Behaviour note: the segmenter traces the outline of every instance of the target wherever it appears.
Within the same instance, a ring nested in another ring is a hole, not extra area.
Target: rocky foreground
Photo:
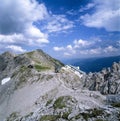
[[[103,69],[101,72],[85,74],[82,75],[78,73],[75,73],[72,69],[68,69],[59,61],[52,58],[41,50],[37,50],[35,51],[19,55],[15,55],[8,52],[4,53],[0,55],[0,121],[119,121],[120,119],[120,63],[114,63],[111,68]],[[3,79],[6,79],[9,78],[9,80],[7,83],[3,83]]]

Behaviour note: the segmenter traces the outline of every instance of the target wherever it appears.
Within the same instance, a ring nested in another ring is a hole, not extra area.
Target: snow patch
[[[11,78],[9,77],[5,78],[1,81],[1,83],[2,85],[8,82],[8,80],[9,82]]]

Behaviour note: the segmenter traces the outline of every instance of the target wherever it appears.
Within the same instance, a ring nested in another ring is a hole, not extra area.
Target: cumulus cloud
[[[81,40],[74,40],[73,44],[74,42],[74,48],[77,48],[89,46],[93,44],[95,42],[89,41],[88,41],[80,39]]]
[[[66,48],[62,47],[53,47],[53,50],[56,51],[62,51]]]
[[[41,32],[40,28],[37,28],[34,24],[34,22],[44,20],[46,16],[48,16],[47,8],[46,8],[44,4],[37,4],[39,3],[35,1],[37,0],[5,0],[1,2],[0,7],[0,44],[1,44],[5,45],[1,47],[1,50],[3,50],[4,46],[8,46],[6,49],[8,48],[16,51],[16,49],[18,49],[19,53],[21,51],[22,53],[22,48],[17,47],[17,48],[14,45],[21,46],[25,45],[28,46],[40,46],[43,44],[49,43],[48,37],[45,33]]]
[[[53,47],[53,50],[56,51],[62,52],[65,57],[67,56],[71,56],[76,53],[76,50],[71,46],[73,45],[68,45],[64,47]]]
[[[56,47],[52,48],[55,50],[53,51],[59,51],[60,54],[60,51],[62,55],[63,53],[64,57],[91,57],[100,56],[104,56],[119,55],[120,48],[119,47],[120,42],[118,41],[117,41],[113,43],[109,44],[104,41],[97,39],[96,41],[96,39],[92,41],[85,40],[81,39],[77,40],[74,40],[73,43],[67,45],[63,47]]]
[[[80,49],[84,48],[88,48],[92,45],[96,43],[93,41],[88,41],[86,40],[80,39],[78,40],[74,40],[72,44],[69,44],[64,47],[53,47],[54,52],[55,51],[57,51],[61,52],[59,51],[63,52],[64,56],[72,56],[78,53],[76,52]],[[81,50],[82,55],[84,53],[87,53],[82,51]]]
[[[8,45],[6,48],[14,52],[21,53],[26,52],[26,50],[19,46],[13,45]]]
[[[16,49],[13,49],[13,46],[24,46],[29,47],[27,46],[34,47],[40,47],[48,43],[49,43],[48,37],[49,39],[49,33],[60,32],[64,32],[74,26],[72,21],[68,20],[66,16],[64,15],[55,15],[47,11],[47,9],[45,5],[41,3],[40,5],[37,1],[38,0],[3,0],[5,1],[1,1],[0,8],[0,49],[1,47],[0,52],[7,50],[5,49],[10,49],[11,46],[14,51]],[[37,25],[38,22],[38,24],[43,23],[43,25]],[[42,30],[48,30],[46,31],[42,32],[44,31]],[[7,48],[4,47],[6,46]]]
[[[106,53],[113,52],[117,51],[117,48],[114,47],[110,45],[111,46],[107,46],[105,49],[104,47],[104,52]]]
[[[90,14],[86,14],[80,17],[83,21],[83,23],[85,26],[99,28],[104,28],[108,31],[120,31],[120,25],[119,23],[120,19],[120,15],[119,17],[120,10],[119,6],[120,2],[119,0],[110,0],[112,1],[107,0],[101,1],[103,0],[99,1],[101,0],[94,0],[93,4],[94,3],[95,10],[94,13]]]
[[[116,48],[111,45],[107,46],[103,48],[104,47],[93,48],[82,50],[80,50],[80,54],[85,55],[94,55],[92,56],[99,55],[110,55],[115,53],[116,51],[118,54],[119,50],[119,49]]]
[[[35,1],[27,0],[5,0],[1,2],[0,7],[0,33],[2,34],[6,34],[21,33],[23,32],[25,28],[26,28],[30,25],[35,21],[44,19],[44,15],[45,16],[47,15],[47,11],[45,6],[43,5],[45,4],[39,4],[34,0]]]

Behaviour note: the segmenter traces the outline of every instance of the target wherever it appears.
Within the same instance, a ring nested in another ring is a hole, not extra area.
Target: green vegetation
[[[32,52],[28,52],[27,54],[31,59],[34,52],[33,50]]]
[[[58,115],[45,115],[41,117],[38,121],[55,121],[61,117]]]
[[[68,119],[69,114],[71,113],[71,110],[70,110],[66,112],[63,112],[62,118],[64,119]]]
[[[20,71],[21,72],[23,72],[27,70],[28,68],[25,66],[21,66]]]
[[[18,73],[16,70],[12,75],[11,78],[15,77]]]
[[[50,68],[51,67],[47,67],[36,64],[35,67],[36,70],[39,71],[49,70]]]
[[[25,83],[27,81],[24,75],[22,75],[19,80],[20,81],[16,82],[15,89],[18,89],[18,87],[21,87],[23,83]]]
[[[53,106],[55,110],[56,109],[58,108],[61,109],[63,108],[66,107],[66,105],[64,101],[64,96],[60,97],[55,101]]]
[[[89,111],[85,113],[86,112],[82,113],[81,114],[85,120],[88,120],[88,118],[92,118],[92,117],[96,118],[97,116],[101,116],[103,114],[103,110],[94,108],[94,109],[87,110]]]
[[[114,106],[112,107],[120,107],[120,103],[114,103],[110,105]]]
[[[47,101],[46,106],[47,106],[51,104],[53,100],[51,99]]]
[[[56,108],[61,109],[67,107],[67,102],[72,102],[73,101],[71,96],[62,96],[60,97],[55,101],[53,105],[54,109],[58,109]]]
[[[31,112],[25,116],[25,118],[29,118],[28,117],[33,115],[33,112]]]
[[[18,118],[18,113],[17,112],[13,112],[12,114],[9,115],[11,116],[7,117],[7,121],[12,121],[16,119],[17,118]],[[16,121],[17,121],[18,120],[16,120]]]
[[[96,121],[104,121],[106,120],[100,119],[96,119]]]
[[[58,115],[45,115],[41,117],[38,121],[55,121],[60,118],[68,120],[68,115],[71,113],[69,112],[64,112],[62,116],[60,114]]]
[[[80,119],[81,115],[79,114],[75,116],[76,121],[78,119]]]

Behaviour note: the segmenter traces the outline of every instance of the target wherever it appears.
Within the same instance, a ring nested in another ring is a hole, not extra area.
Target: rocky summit
[[[59,61],[51,57],[45,53],[41,50],[36,50],[34,51],[18,55],[13,54],[9,52],[6,52],[0,55],[0,121],[120,121],[120,63],[113,63],[113,67],[103,69],[99,72],[86,74],[71,66],[66,66]]]

